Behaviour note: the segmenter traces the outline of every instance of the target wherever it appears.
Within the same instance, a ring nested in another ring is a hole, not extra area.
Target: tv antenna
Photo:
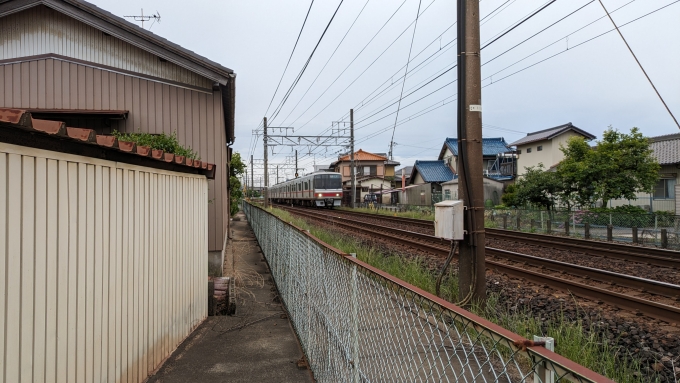
[[[142,8],[141,10],[141,15],[135,15],[123,16],[127,18],[131,18],[135,21],[137,21],[141,22],[141,27],[144,28],[144,22],[147,21],[147,22],[153,19],[153,22],[149,28],[149,31],[155,22],[160,22],[161,17],[159,12],[157,11],[156,10],[156,14],[148,15],[144,15],[143,10]]]

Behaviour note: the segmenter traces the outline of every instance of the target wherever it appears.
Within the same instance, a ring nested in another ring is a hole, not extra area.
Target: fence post
[[[577,232],[575,224],[575,214],[576,213],[572,212],[572,219],[573,231],[575,234],[576,236]]]
[[[613,225],[609,224],[608,226],[607,224],[607,241],[612,242],[613,240]]]
[[[539,363],[536,367],[534,375],[533,383],[555,383],[553,371],[547,369]],[[548,337],[541,337],[534,335],[533,338],[534,342],[541,341],[545,342],[545,348],[550,351],[554,351],[554,338]]]
[[[658,217],[655,213],[654,216],[654,221],[655,221],[654,225],[654,229],[657,230],[658,228]]]
[[[540,213],[541,226],[541,230],[545,229],[544,228],[544,213],[542,210]]]
[[[668,240],[667,229],[661,229],[661,247],[665,249],[668,248]]]
[[[352,263],[351,281],[352,317],[352,354],[353,376],[353,381],[356,383],[360,383],[359,364],[359,342],[358,319],[358,302],[357,269],[357,264]],[[354,258],[356,258],[356,253],[349,254]]]
[[[530,222],[530,231],[533,231],[535,226],[535,219],[531,219]]]
[[[549,220],[546,220],[546,223],[547,227],[546,232],[549,234],[551,234],[552,230],[551,225],[551,220],[547,219]]]
[[[517,222],[517,230],[520,231],[521,231],[521,219],[519,211],[517,213],[516,224]]]
[[[591,238],[590,233],[590,224],[591,223],[587,222],[584,225],[584,237],[585,239],[589,239]]]
[[[507,214],[506,214],[504,215],[503,216],[503,229],[507,229]]]
[[[632,242],[635,244],[639,243],[638,242],[638,228],[636,227],[632,227]]]
[[[569,222],[568,218],[565,222],[565,232],[566,236],[569,236],[570,234],[570,229]]]

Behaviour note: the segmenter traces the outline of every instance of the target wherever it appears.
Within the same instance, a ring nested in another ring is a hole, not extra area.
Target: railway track
[[[486,228],[486,239],[501,240],[556,249],[575,251],[588,255],[636,262],[650,265],[680,269],[680,252],[648,247],[640,247],[615,243],[556,236],[499,229]],[[372,219],[379,219],[386,222],[423,228],[429,228],[434,232],[434,221],[399,217],[392,217],[375,214],[340,210],[336,213],[344,213]]]
[[[647,294],[657,295],[677,300],[680,295],[680,286],[676,285],[598,269],[591,268],[499,249],[486,247],[487,258],[486,263],[488,268],[507,275],[523,279],[559,290],[569,291],[576,295],[672,323],[677,322],[680,317],[680,308],[611,290],[612,287],[637,290]],[[339,217],[331,212],[323,212],[282,206],[282,208],[296,214],[354,231],[381,237],[389,241],[416,248],[441,256],[446,256],[450,250],[450,241],[424,234]],[[593,286],[598,283],[609,288]],[[571,279],[564,278],[564,274],[569,274]],[[550,275],[545,272],[550,271],[558,275]]]

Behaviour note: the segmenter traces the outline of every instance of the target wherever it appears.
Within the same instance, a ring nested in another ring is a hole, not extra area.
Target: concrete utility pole
[[[355,155],[354,142],[354,126],[353,109],[350,109],[350,148],[351,152],[350,157],[350,164],[351,170],[350,168],[351,186],[351,202],[350,207],[355,208],[356,206],[356,197],[355,174],[355,164],[354,159]]]
[[[254,183],[254,179],[253,162],[253,155],[251,155],[251,162],[250,160],[251,166],[251,189],[255,190],[254,189],[255,185]]]
[[[279,182],[279,167],[277,164],[276,169],[276,184],[280,183]]]
[[[295,150],[295,178],[298,178],[299,174],[298,173],[298,152],[299,151]]]
[[[264,117],[263,124],[263,135],[264,157],[264,187],[263,192],[265,209],[269,207],[269,201],[268,196],[269,198],[268,187],[268,158],[267,135],[267,119],[268,118]]]
[[[246,167],[245,172],[245,176],[243,180],[244,181],[245,191],[245,197],[248,197],[248,172]]]
[[[458,97],[457,130],[459,158],[458,170],[459,176],[459,193],[466,208],[464,216],[465,239],[460,242],[459,259],[459,298],[462,305],[468,306],[473,302],[483,303],[486,297],[485,288],[485,245],[483,179],[482,146],[481,81],[479,5],[477,0],[458,0],[457,14],[458,34]]]

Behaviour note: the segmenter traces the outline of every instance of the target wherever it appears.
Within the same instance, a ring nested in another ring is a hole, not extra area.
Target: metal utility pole
[[[263,124],[263,135],[264,157],[264,187],[263,191],[264,201],[264,205],[265,209],[269,207],[268,192],[268,158],[267,135],[267,119],[268,118],[264,117]]]
[[[251,189],[255,190],[254,189],[255,185],[254,184],[254,179],[253,162],[253,155],[251,155],[251,162],[250,160],[251,166]]]
[[[355,174],[355,166],[354,159],[355,155],[354,142],[354,126],[353,109],[350,109],[350,148],[351,152],[350,157],[350,167],[351,167],[350,171],[351,183],[351,202],[350,207],[355,208],[356,206],[356,197]]]
[[[295,178],[298,178],[299,174],[298,173],[298,152],[299,151],[295,150]]]
[[[460,242],[459,259],[459,297],[461,305],[469,306],[472,302],[483,303],[485,299],[485,242],[484,217],[482,142],[481,77],[480,54],[480,38],[479,7],[478,0],[458,0],[457,14],[458,34],[458,98],[457,129],[459,160],[458,166],[459,182],[459,193],[466,208],[464,216],[464,240]]]

